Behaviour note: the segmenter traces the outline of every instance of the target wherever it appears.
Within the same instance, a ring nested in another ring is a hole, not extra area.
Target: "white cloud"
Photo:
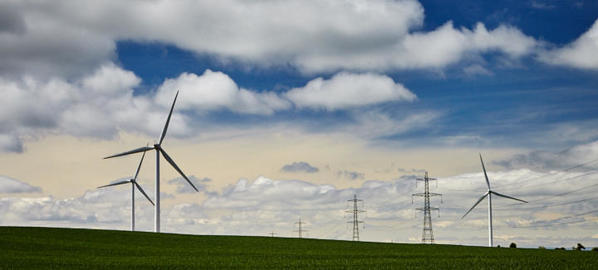
[[[0,174],[0,193],[36,193],[41,192],[41,188],[40,187],[32,186],[30,184],[5,176],[1,176]]]
[[[399,83],[395,83],[391,77],[369,73],[362,74],[340,73],[327,80],[321,78],[317,78],[309,82],[303,87],[292,89],[285,94],[297,107],[320,108],[331,110],[343,109],[392,101],[412,101],[416,99],[415,95]]]
[[[11,16],[6,17],[5,30],[0,37],[0,72],[13,75],[27,74],[73,76],[84,74],[114,57],[115,42],[119,40],[132,40],[140,42],[161,42],[202,54],[212,55],[226,61],[230,60],[261,66],[294,66],[305,72],[333,71],[341,69],[364,71],[422,68],[442,68],[466,58],[466,54],[476,54],[499,50],[510,57],[519,57],[529,54],[537,42],[513,27],[502,25],[490,32],[480,23],[473,29],[455,29],[450,22],[430,32],[414,32],[422,26],[425,11],[418,1],[364,0],[336,1],[330,0],[254,1],[226,0],[217,2],[209,1],[79,1],[75,3],[67,1],[11,3],[5,5]]]
[[[555,65],[560,65],[584,69],[598,69],[598,56],[596,53],[598,50],[598,21],[597,19],[587,31],[574,41],[560,48],[555,49],[542,52],[539,56],[539,59],[544,62]]]
[[[157,102],[169,107],[177,90],[185,92],[185,98],[179,101],[179,108],[203,112],[212,110],[225,109],[235,112],[253,114],[271,114],[278,110],[284,110],[290,108],[290,103],[286,100],[282,99],[274,93],[269,92],[259,93],[238,87],[236,83],[227,75],[221,72],[215,72],[208,69],[203,74],[199,76],[195,74],[183,73],[174,79],[169,79],[165,80],[158,90],[156,97]]]
[[[490,31],[480,22],[472,31],[466,28],[455,29],[450,21],[432,31],[426,32],[415,32],[404,35],[389,43],[387,47],[357,54],[345,54],[341,55],[329,54],[307,57],[299,62],[300,67],[312,72],[341,69],[364,70],[422,69],[439,69],[457,63],[480,53],[493,52],[499,52],[511,58],[518,58],[533,53],[539,45],[535,39],[525,35],[515,27],[502,25]]]

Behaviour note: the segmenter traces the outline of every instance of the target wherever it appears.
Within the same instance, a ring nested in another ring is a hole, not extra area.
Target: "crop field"
[[[394,269],[398,268],[419,269],[574,269],[598,269],[598,252],[495,248],[441,245],[399,244],[307,239],[237,236],[206,236],[99,230],[20,227],[0,227],[0,269],[22,269],[26,268],[43,269],[187,269],[191,268],[202,269],[292,269],[296,268],[319,269]]]

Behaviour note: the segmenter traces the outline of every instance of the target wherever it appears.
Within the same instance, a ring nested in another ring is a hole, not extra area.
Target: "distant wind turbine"
[[[519,199],[496,192],[491,189],[489,181],[481,154],[480,155],[480,159],[484,174],[488,189],[486,193],[465,213],[461,219],[462,219],[474,209],[484,198],[488,197],[488,223],[489,243],[489,247],[493,247],[493,237],[492,214],[492,195],[494,195],[518,201],[525,203],[529,203],[527,201]]]
[[[169,156],[161,145],[166,135],[169,124],[171,117],[179,92],[177,91],[164,127],[160,138],[159,142],[152,147],[145,146],[125,152],[103,158],[105,159],[123,156],[151,150],[156,150],[156,171],[155,194],[156,201],[155,208],[155,223],[154,232],[160,232],[160,164],[160,154],[164,157],[177,172],[193,187],[196,192],[200,192],[192,183],[189,179],[176,164],[170,156]]]
[[[142,156],[137,169],[135,175],[132,179],[122,181],[98,187],[98,189],[113,186],[131,183],[131,231],[135,231],[135,188],[138,188],[140,192],[144,195],[151,204],[154,205],[152,201],[139,184],[138,185],[137,179],[140,169],[145,155],[145,151]]]

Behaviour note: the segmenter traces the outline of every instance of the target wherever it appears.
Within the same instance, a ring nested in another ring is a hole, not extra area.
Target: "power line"
[[[413,196],[424,197],[424,208],[417,208],[415,209],[424,212],[424,217],[422,237],[422,242],[425,243],[427,242],[431,244],[434,243],[434,239],[432,226],[431,211],[434,210],[439,211],[439,208],[430,206],[430,196],[442,196],[442,194],[436,193],[429,193],[429,182],[437,179],[428,177],[428,173],[426,170],[424,178],[417,178],[416,181],[424,181],[424,193],[416,193],[412,194],[412,204],[413,202]]]
[[[586,222],[587,220],[583,219],[585,220],[569,221],[570,222],[565,221],[556,223],[551,223],[549,222],[553,222],[572,218],[582,216],[588,215],[589,214],[598,213],[598,209],[594,210],[593,210],[578,214],[563,217],[551,220],[540,221],[548,224],[529,225],[525,226],[510,226],[513,228],[527,228],[542,227],[546,227],[558,225],[564,225],[569,224]]]
[[[528,179],[526,179],[526,183],[517,186],[517,188],[526,187],[531,187],[539,185],[543,185],[560,181],[565,179],[558,179],[554,181],[542,183],[532,184],[530,186],[530,182],[539,179],[550,176],[557,175],[560,173],[565,172],[587,165],[598,162],[598,159],[595,159],[588,161],[566,168],[565,169],[547,173],[542,173],[544,174]],[[598,170],[593,170],[585,171],[590,173],[577,176],[573,176],[572,178],[580,177],[598,173]],[[508,189],[512,187],[512,185],[507,186],[503,186],[499,185],[500,186],[494,186],[503,189]],[[455,189],[446,189],[452,191],[457,191],[466,192],[471,190]],[[566,149],[560,152],[568,150]],[[570,177],[566,179],[571,179]]]
[[[556,197],[560,197],[574,193],[582,191],[586,191],[590,188],[597,186],[598,186],[598,183],[597,183],[595,184],[594,184],[582,187],[571,191],[567,191],[565,192],[552,195],[548,195],[543,196],[541,197],[545,197],[531,202],[533,204],[537,204],[538,202],[542,202],[547,200],[552,199]],[[510,204],[513,205],[517,205],[515,204]]]
[[[549,208],[553,207],[566,205],[584,202],[588,201],[597,200],[597,198],[588,198],[580,200],[564,202],[551,204],[544,205],[533,207],[524,207],[519,210],[529,210],[540,209]],[[512,210],[512,208],[496,208],[496,210]]]
[[[358,213],[362,213],[366,211],[358,209],[358,202],[363,202],[363,200],[361,200],[357,199],[357,195],[355,194],[354,193],[354,198],[347,201],[352,202],[353,202],[353,210],[349,210],[345,211],[348,213],[352,213],[352,221],[348,221],[347,223],[352,223],[353,225],[353,233],[352,240],[355,241],[359,241],[359,224],[364,222],[359,220],[358,217]]]

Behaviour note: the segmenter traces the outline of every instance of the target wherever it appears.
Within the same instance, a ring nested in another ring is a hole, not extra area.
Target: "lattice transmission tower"
[[[294,223],[298,225],[298,230],[293,231],[296,232],[298,232],[298,237],[301,238],[302,238],[302,234],[303,232],[307,232],[307,230],[303,229],[302,230],[302,225],[306,223],[304,221],[303,223],[300,217],[298,222],[296,222]]]
[[[359,241],[359,224],[364,222],[358,219],[358,214],[360,213],[367,212],[364,210],[362,210],[358,208],[358,202],[362,202],[363,204],[363,200],[358,200],[356,194],[354,194],[354,198],[347,201],[352,202],[353,202],[353,210],[349,210],[345,211],[348,213],[352,213],[352,220],[347,222],[348,223],[352,223],[353,225],[353,233],[352,240],[355,241]]]
[[[423,178],[417,178],[416,183],[420,181],[424,182],[424,192],[412,194],[412,204],[413,202],[413,196],[424,197],[424,207],[415,209],[424,212],[424,220],[422,238],[422,243],[434,243],[434,239],[432,225],[431,211],[439,211],[439,208],[430,206],[430,197],[437,196],[441,196],[443,194],[429,192],[429,182],[437,179],[434,178],[429,178],[427,170]],[[442,197],[441,198],[441,204],[442,202]]]

